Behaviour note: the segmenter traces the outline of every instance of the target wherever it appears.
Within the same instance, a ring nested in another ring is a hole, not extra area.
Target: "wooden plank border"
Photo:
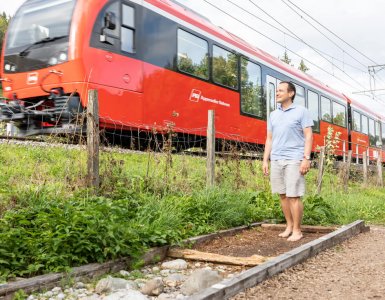
[[[262,226],[266,222],[256,222],[258,223],[253,223],[249,225],[245,226],[241,226],[225,230],[223,230],[210,234],[198,236],[187,239],[182,242],[182,246],[189,245],[196,245],[202,243],[206,241],[211,240],[217,237],[230,236],[238,233],[244,230],[256,227]]]
[[[370,230],[368,226],[367,228],[362,220],[358,220],[354,222],[326,235],[283,254],[265,263],[245,271],[235,277],[230,279],[226,279],[219,283],[196,294],[189,297],[188,300],[220,300],[227,299],[247,289],[256,285],[266,279],[281,272],[286,269],[300,263],[324,250],[332,247],[360,233]]]

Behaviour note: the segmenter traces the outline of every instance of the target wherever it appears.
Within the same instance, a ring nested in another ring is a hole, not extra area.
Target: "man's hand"
[[[269,174],[269,165],[268,161],[263,161],[263,172],[265,176],[268,176]]]
[[[311,164],[310,160],[304,159],[303,159],[300,166],[300,171],[301,175],[303,175],[307,174],[310,168],[310,164]]]

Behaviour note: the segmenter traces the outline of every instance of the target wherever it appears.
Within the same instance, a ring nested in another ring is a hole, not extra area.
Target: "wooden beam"
[[[301,228],[302,232],[315,233],[329,233],[337,229],[337,227],[331,227],[317,226],[305,225],[301,225]],[[261,227],[279,231],[282,230],[283,230],[286,228],[286,224],[262,224]]]
[[[186,249],[181,249],[173,248],[175,249],[169,249],[167,256],[174,258],[181,258],[185,259],[201,261],[233,265],[250,266],[255,266],[261,264],[271,258],[258,255],[254,255],[249,257],[238,257],[228,256],[212,253],[203,252],[194,250]]]

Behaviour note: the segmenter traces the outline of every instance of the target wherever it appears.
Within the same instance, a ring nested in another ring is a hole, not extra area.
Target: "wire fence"
[[[139,185],[147,185],[150,189],[158,191],[174,189],[186,193],[196,188],[201,189],[210,186],[225,186],[240,189],[267,190],[269,181],[263,174],[258,160],[262,158],[264,141],[216,130],[213,117],[206,127],[190,128],[178,128],[171,123],[163,126],[152,124],[124,123],[88,110],[78,116],[70,134],[63,134],[60,130],[49,135],[35,137],[35,141],[23,142],[3,139],[2,146],[5,142],[12,148],[4,149],[0,155],[2,160],[10,168],[4,168],[2,176],[16,181],[27,189],[32,188],[37,189],[36,193],[45,189],[52,189],[50,193],[66,193],[70,190],[76,192],[87,187],[95,193],[115,193],[120,187],[136,189]],[[322,179],[324,172],[335,172],[345,188],[350,180],[354,180],[366,185],[383,186],[381,154],[370,156],[366,148],[359,156],[359,161],[352,151],[339,145],[332,149],[326,140],[315,156],[313,165],[318,168],[318,178],[315,183],[321,193]],[[1,130],[10,136],[14,133],[9,125],[2,124]],[[24,149],[27,154],[22,154],[20,149]],[[97,93],[94,97],[97,105]],[[210,126],[213,130],[208,134]],[[355,162],[363,162],[358,166]],[[9,179],[5,181],[9,187]],[[338,140],[336,144],[344,141]]]

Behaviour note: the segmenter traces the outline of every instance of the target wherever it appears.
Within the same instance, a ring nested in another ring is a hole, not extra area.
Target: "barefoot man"
[[[271,113],[268,121],[267,130],[267,136],[263,160],[263,171],[265,175],[269,175],[269,157],[271,162],[270,179],[272,192],[280,195],[281,206],[286,220],[286,230],[278,235],[290,241],[297,241],[302,238],[301,225],[303,213],[303,205],[301,198],[305,192],[305,182],[304,175],[309,171],[310,165],[310,159],[313,137],[312,131],[313,121],[309,112],[305,107],[293,104],[296,93],[296,89],[293,83],[284,81],[279,84],[276,93],[276,101],[279,107]]]

